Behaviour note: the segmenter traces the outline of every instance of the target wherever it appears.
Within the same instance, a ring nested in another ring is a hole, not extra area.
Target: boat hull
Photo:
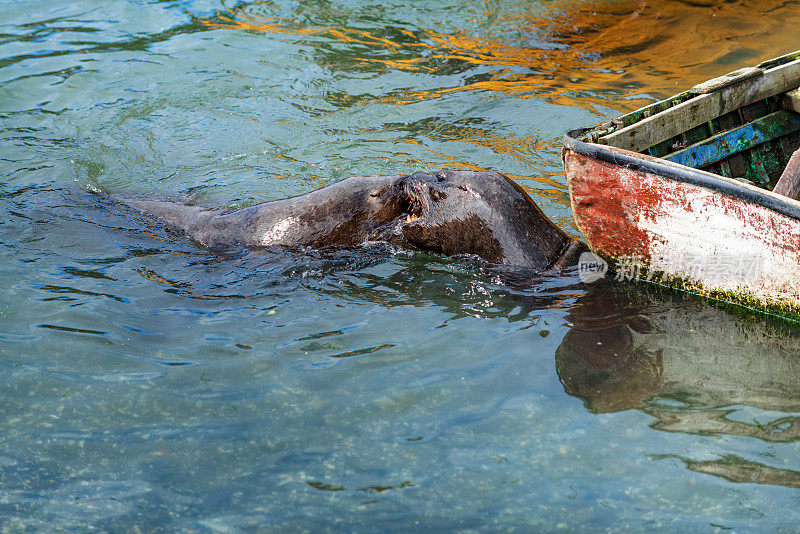
[[[619,275],[656,282],[746,306],[796,315],[800,310],[800,203],[718,176],[612,147],[593,145],[570,139],[563,155],[575,221],[591,249],[606,260]]]

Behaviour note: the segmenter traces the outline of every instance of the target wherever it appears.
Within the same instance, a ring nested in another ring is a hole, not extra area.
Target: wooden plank
[[[784,95],[783,106],[787,109],[800,113],[800,89],[795,89],[788,92]]]
[[[740,178],[744,176],[746,171],[746,165],[742,154],[736,154],[725,160],[729,167],[730,174],[728,176],[732,178]],[[733,128],[742,124],[739,114],[736,112],[729,112],[719,118],[719,123],[722,130],[728,130]]]
[[[800,130],[800,115],[786,110],[781,110],[733,129],[721,133],[664,157],[664,159],[695,168],[700,168],[794,131]]]
[[[735,125],[731,119],[729,113],[711,122],[712,126],[716,121],[716,128],[712,128],[713,135],[714,134],[733,128]],[[717,173],[730,178],[734,176],[731,166],[732,158],[742,156],[735,155],[719,162],[719,167]]]
[[[737,84],[761,75],[763,71],[756,67],[746,67],[706,81],[696,85],[689,91],[694,94],[705,94],[715,92],[732,85]]]
[[[745,177],[757,184],[763,187],[768,187],[770,180],[770,174],[768,170],[768,163],[774,163],[775,158],[770,152],[769,142],[765,142],[752,147],[749,151],[750,161],[750,172],[745,172]],[[765,99],[740,108],[738,111],[743,119],[742,123],[748,123],[760,119],[770,113],[771,109],[768,103],[769,99]],[[782,160],[779,164],[773,165],[776,171],[782,170]],[[778,159],[782,159],[781,153]],[[790,133],[791,130],[784,133]]]
[[[787,162],[793,154],[794,150],[791,145],[789,140],[789,136],[783,136],[777,140],[777,143],[783,156],[782,161]],[[774,97],[773,108],[778,109],[785,108],[786,99],[786,95],[792,93],[790,92],[782,95]]]
[[[716,92],[700,95],[636,123],[601,137],[598,142],[621,148],[638,152],[704,123],[743,106],[797,88],[800,83],[800,60],[795,60],[780,66],[764,71],[762,75],[724,88]]]
[[[800,150],[797,150],[791,157],[784,171],[772,192],[786,196],[793,199],[797,197],[798,192],[800,192]]]

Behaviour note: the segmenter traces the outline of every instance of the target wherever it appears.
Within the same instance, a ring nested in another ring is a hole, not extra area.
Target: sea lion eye
[[[446,176],[442,173],[437,173],[436,176],[436,181],[442,183],[440,182],[444,182],[446,180]]]
[[[379,197],[379,192],[374,191],[370,193],[370,197]]]

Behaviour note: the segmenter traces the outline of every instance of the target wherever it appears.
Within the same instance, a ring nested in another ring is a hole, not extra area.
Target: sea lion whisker
[[[407,200],[407,205],[404,210],[407,214],[407,222],[411,222],[412,218],[417,219],[425,215],[428,211],[428,198],[430,198],[430,188],[426,183],[413,176],[403,183],[403,190],[404,196]]]

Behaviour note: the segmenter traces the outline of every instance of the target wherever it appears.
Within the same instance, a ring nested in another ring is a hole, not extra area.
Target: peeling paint
[[[654,282],[754,308],[800,314],[800,221],[766,208],[711,190],[648,173],[617,166],[567,150],[565,154],[565,165],[576,223],[593,251],[608,260],[612,268],[618,269],[626,262],[636,261],[645,266],[643,274]]]

